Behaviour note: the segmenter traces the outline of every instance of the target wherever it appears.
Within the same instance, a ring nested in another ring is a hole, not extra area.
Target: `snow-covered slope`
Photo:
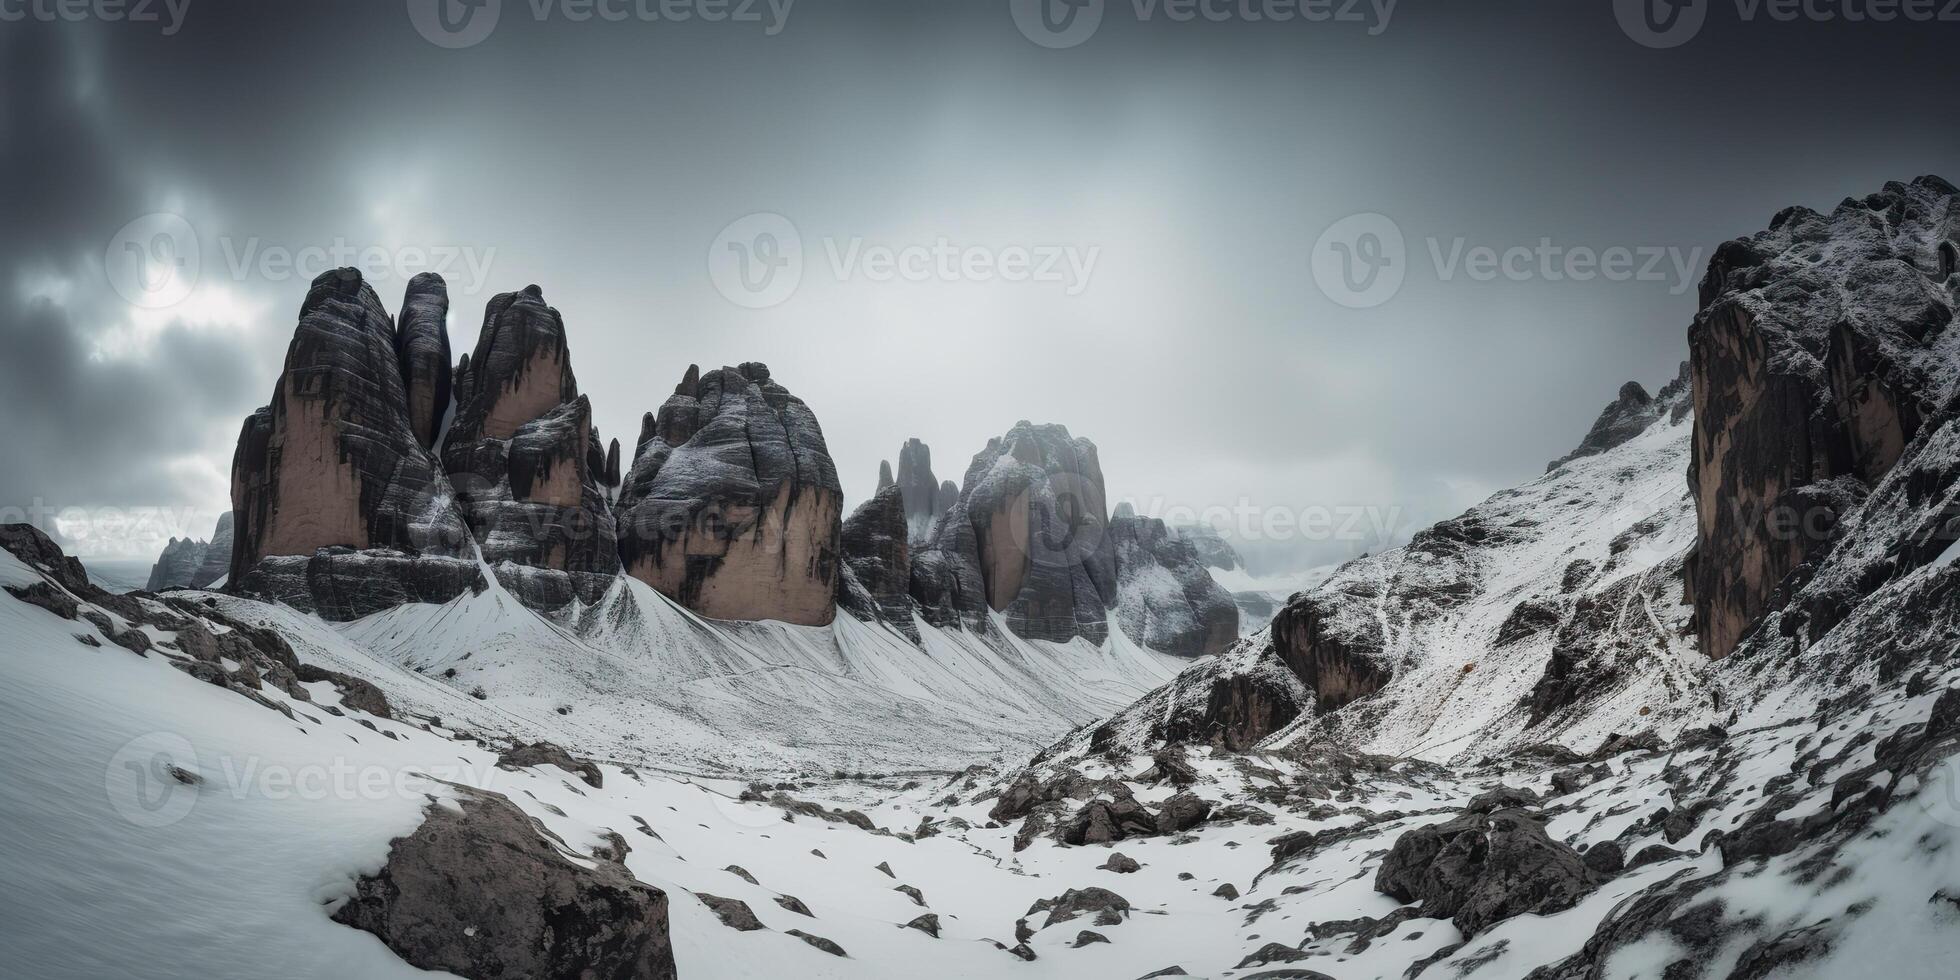
[[[1020,640],[998,623],[984,635],[921,624],[921,644],[844,615],[825,627],[709,621],[635,580],[621,577],[597,604],[554,618],[533,612],[491,577],[487,590],[439,605],[410,604],[346,624],[331,624],[286,608],[220,595],[209,596],[232,617],[277,629],[304,657],[372,682],[400,704],[475,731],[562,742],[604,759],[699,773],[958,770],[977,761],[1019,759],[1075,725],[1113,711],[1166,680],[1182,662],[1135,646],[1118,633],[1099,646],[1080,639],[1064,644]]]
[[[1589,750],[1612,734],[1654,728],[1667,736],[1712,719],[1719,687],[1705,682],[1706,660],[1695,651],[1682,591],[1681,562],[1694,540],[1694,513],[1684,479],[1692,427],[1684,383],[1676,381],[1648,403],[1644,428],[1623,443],[1571,459],[1531,483],[1498,493],[1462,515],[1419,533],[1407,545],[1348,562],[1309,589],[1266,629],[1248,636],[1231,654],[1186,669],[1176,683],[1078,737],[1066,754],[1088,752],[1091,738],[1145,752],[1172,731],[1179,737],[1215,741],[1241,748],[1268,738],[1276,746],[1330,740],[1360,751],[1445,761],[1548,740]],[[1284,678],[1304,671],[1326,676],[1319,695]]]

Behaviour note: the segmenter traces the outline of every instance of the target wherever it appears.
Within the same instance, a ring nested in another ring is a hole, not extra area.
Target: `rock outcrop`
[[[170,588],[205,588],[227,575],[233,541],[233,513],[227,512],[219,517],[214,534],[209,541],[171,538],[149,574],[145,589],[152,592]]]
[[[1663,413],[1686,405],[1677,397],[1690,383],[1689,363],[1683,361],[1677,378],[1665,385],[1658,396],[1651,395],[1638,382],[1630,381],[1623,385],[1615,401],[1604,408],[1578,447],[1565,456],[1549,463],[1545,470],[1549,472],[1575,459],[1597,455],[1622,445],[1644,431]]]
[[[773,380],[766,365],[751,362],[702,374],[692,366],[657,415],[648,419],[620,495],[620,556],[626,572],[688,607],[711,618],[741,620],[771,619],[806,625],[826,625],[833,619],[840,562],[842,490],[817,420],[806,405]]]
[[[917,642],[919,638],[910,593],[910,556],[906,515],[900,486],[889,483],[858,508],[843,522],[841,536],[842,566],[838,580],[838,602],[848,613],[867,621],[883,622]]]
[[[1383,638],[1379,622],[1374,618],[1365,597],[1341,591],[1315,592],[1298,598],[1275,615],[1270,630],[1277,657],[1314,693],[1316,705],[1321,712],[1334,711],[1379,690],[1389,679],[1392,671],[1383,655]]]
[[[450,407],[452,392],[452,357],[446,326],[448,299],[444,280],[434,273],[422,273],[412,277],[406,289],[396,329],[396,347],[400,373],[406,389],[410,426],[423,448],[430,449],[434,447]]]
[[[1574,849],[1548,836],[1542,824],[1518,810],[1500,810],[1491,814],[1468,812],[1448,822],[1409,830],[1398,839],[1379,867],[1375,883],[1377,890],[1403,902],[1421,901],[1423,917],[1449,918],[1465,937],[1473,936],[1494,924],[1520,914],[1549,915],[1572,907],[1597,887],[1597,877]]]
[[[908,531],[908,542],[915,546],[923,544],[930,535],[934,521],[957,501],[959,490],[948,481],[940,482],[932,470],[930,447],[918,439],[912,437],[901,447],[895,481],[903,496],[904,515]],[[890,476],[889,464],[882,464],[885,468],[880,473]]]
[[[171,537],[152,568],[145,586],[148,591],[160,591],[167,588],[188,587],[197,571],[202,568],[211,546],[208,542],[186,538],[182,539]]]
[[[1689,480],[1698,510],[1697,546],[1688,574],[1702,650],[1713,659],[1727,656],[1762,616],[1787,576],[1829,543],[1841,518],[1893,465],[1938,403],[1953,368],[1941,342],[1953,317],[1952,275],[1960,261],[1960,225],[1953,186],[1934,176],[1888,185],[1878,194],[1841,203],[1829,216],[1796,206],[1778,213],[1767,230],[1718,248],[1700,287],[1701,307],[1689,331],[1695,414],[1694,448]]]
[[[491,564],[505,585],[534,607],[549,608],[575,596],[589,603],[601,596],[619,569],[615,522],[604,488],[605,454],[592,427],[590,402],[578,393],[562,318],[534,284],[519,292],[499,294],[487,305],[482,330],[466,371],[456,380],[456,415],[444,439],[443,461],[456,496],[485,561]]]
[[[468,533],[436,461],[415,435],[399,366],[394,326],[380,300],[356,269],[340,269],[315,278],[303,303],[297,329],[270,404],[245,420],[233,464],[234,541],[228,585],[237,592],[285,601],[301,609],[338,617],[376,611],[406,593],[444,600],[478,578],[469,554]],[[323,589],[341,599],[322,604],[313,599]],[[341,560],[354,552],[362,556],[358,564]]]
[[[412,966],[474,978],[531,977],[628,977],[671,980],[676,972],[668,926],[668,899],[664,893],[633,878],[621,864],[599,860],[588,867],[567,858],[568,848],[501,795],[455,787],[456,801],[429,804],[422,824],[411,834],[394,840],[385,866],[357,882],[354,897],[333,912],[334,920],[374,934]]]
[[[1212,578],[1196,548],[1180,533],[1170,531],[1160,519],[1139,517],[1123,506],[1109,523],[1108,534],[1113,541],[1118,572],[1117,621],[1128,637],[1147,648],[1174,655],[1192,657],[1216,655],[1228,648],[1239,636],[1239,609],[1234,597]]]
[[[931,622],[983,625],[988,611],[1002,613],[1010,629],[1021,637],[1060,642],[1083,636],[1098,644],[1107,637],[1107,612],[1116,595],[1115,543],[1109,538],[1106,495],[1095,446],[1059,425],[1034,425],[1023,420],[974,457],[956,503],[934,525],[932,539],[919,549],[912,571],[913,593]]]

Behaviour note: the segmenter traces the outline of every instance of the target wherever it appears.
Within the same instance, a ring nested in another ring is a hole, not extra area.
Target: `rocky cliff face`
[[[1799,207],[1779,212],[1767,230],[1720,247],[1701,286],[1701,307],[1690,330],[1696,427],[1689,479],[1698,509],[1697,547],[1688,569],[1702,649],[1712,658],[1726,657],[1771,606],[1780,584],[1833,538],[1838,524],[1871,486],[1887,474],[1937,406],[1953,368],[1950,326],[1960,222],[1953,210],[1955,188],[1929,176],[1840,204],[1829,216]]]
[[[845,611],[863,620],[886,623],[916,642],[919,638],[909,591],[911,566],[905,508],[900,486],[888,483],[870,500],[859,506],[842,525],[841,542],[843,564],[839,578],[838,602]]]
[[[1011,630],[1022,637],[1063,643],[1080,635],[1098,643],[1107,637],[1107,611],[1116,596],[1115,546],[1108,534],[1108,511],[1102,475],[1093,443],[1070,436],[1065,426],[1022,422],[974,456],[957,501],[934,527],[932,539],[920,548],[913,569],[913,594],[933,621],[984,622],[987,609],[1003,613]]]
[[[444,440],[443,461],[460,505],[485,559],[531,605],[549,607],[574,595],[590,603],[602,595],[619,568],[615,523],[605,489],[606,455],[592,426],[590,402],[578,392],[562,318],[533,285],[520,292],[499,294],[487,306],[482,330],[466,371],[458,378],[456,415]]]
[[[1331,739],[1364,751],[1407,756],[1495,751],[1532,741],[1568,740],[1582,744],[1651,725],[1680,725],[1687,714],[1707,707],[1713,696],[1697,679],[1707,665],[1685,635],[1688,616],[1680,570],[1693,537],[1693,507],[1679,480],[1689,453],[1688,391],[1676,381],[1637,410],[1648,422],[1641,432],[1599,452],[1579,454],[1534,482],[1495,495],[1463,514],[1416,533],[1407,545],[1348,562],[1317,586],[1292,597],[1265,628],[1220,657],[1191,666],[1173,683],[1097,729],[1103,741],[1091,749],[1151,752],[1168,740],[1207,743],[1238,751]]]
[[[201,568],[211,547],[207,542],[188,538],[182,539],[171,537],[152,568],[145,586],[147,591],[159,591],[166,588],[187,587],[197,570]]]
[[[1114,544],[1118,575],[1117,619],[1126,635],[1139,644],[1160,652],[1189,657],[1217,655],[1230,646],[1239,637],[1239,609],[1232,595],[1212,578],[1202,557],[1182,533],[1170,531],[1160,519],[1138,517],[1125,506],[1111,519],[1108,532]]]
[[[806,405],[772,380],[766,364],[748,363],[702,374],[693,366],[655,417],[650,417],[620,495],[620,556],[627,572],[703,615],[723,619],[772,619],[811,626],[831,622],[839,572],[842,492],[819,425]]]
[[[396,347],[400,373],[406,390],[410,425],[423,449],[433,448],[449,409],[452,395],[452,357],[446,326],[448,299],[444,280],[434,273],[421,273],[412,278],[407,286],[397,326]]]
[[[278,598],[309,610],[320,608],[309,598],[321,587],[342,596],[390,595],[405,591],[433,596],[455,583],[474,581],[475,569],[415,567],[417,562],[461,561],[469,554],[468,533],[440,469],[415,433],[399,364],[394,324],[372,288],[351,268],[318,276],[303,302],[298,325],[270,404],[245,421],[233,465],[234,544],[229,579],[232,588],[247,594]],[[332,547],[365,554],[361,580],[322,582],[350,567],[338,560],[310,569],[315,554]],[[348,607],[321,611],[342,614],[373,608],[357,600]]]
[[[219,517],[212,539],[208,541],[172,538],[152,568],[145,587],[149,592],[169,588],[204,588],[224,577],[228,569],[233,540],[233,516],[230,511]]]
[[[1171,528],[1177,537],[1189,543],[1205,566],[1229,571],[1243,567],[1243,562],[1236,550],[1217,530],[1208,524],[1193,523],[1175,526]]]
[[[930,448],[918,438],[911,438],[901,448],[895,482],[902,492],[909,541],[915,546],[922,544],[929,538],[935,519],[958,501],[958,489],[949,481],[939,481],[932,469]],[[886,463],[884,475],[891,475]]]

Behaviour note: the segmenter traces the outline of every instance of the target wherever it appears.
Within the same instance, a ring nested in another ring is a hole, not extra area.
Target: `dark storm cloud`
[[[221,479],[238,416],[265,399],[305,278],[248,259],[333,246],[469,250],[485,275],[451,276],[454,343],[467,350],[489,295],[536,281],[567,319],[578,374],[608,435],[630,435],[688,365],[763,360],[819,413],[849,494],[860,497],[906,436],[928,440],[946,477],[1017,418],[1059,421],[1098,441],[1112,494],[1168,507],[1374,507],[1406,532],[1536,473],[1572,446],[1623,380],[1662,383],[1682,357],[1695,296],[1676,273],[1650,280],[1444,277],[1435,257],[1473,250],[1654,248],[1696,260],[1793,202],[1822,208],[1891,180],[1954,168],[1955,24],[1744,21],[1733,3],[1711,3],[1693,41],[1658,51],[1627,36],[1609,3],[1403,1],[1375,24],[1249,22],[1234,4],[1223,22],[1175,20],[1168,6],[1105,1],[1094,35],[1068,49],[1041,48],[1018,30],[1007,3],[796,3],[774,36],[755,24],[576,19],[564,3],[504,0],[494,31],[466,48],[438,47],[415,30],[409,4],[192,2],[175,36],[134,24],[0,23],[6,239],[0,245],[9,375],[42,394],[0,393],[9,416],[7,496],[224,507]],[[1078,296],[1037,283],[875,280],[827,253],[936,244],[1096,249],[1093,277]],[[102,281],[102,251],[125,222],[156,210],[183,213],[202,245],[204,302],[181,322],[130,309]],[[805,246],[802,282],[779,306],[744,310],[718,295],[707,270],[709,247],[731,222],[758,211],[791,219]],[[1406,238],[1402,286],[1386,303],[1350,310],[1316,287],[1309,254],[1324,229],[1364,211],[1385,214]],[[1378,541],[1287,541],[1253,546],[1276,563],[1328,560]],[[97,356],[133,322],[146,323],[143,352]],[[41,402],[57,383],[93,406],[52,413]],[[403,284],[390,275],[376,285],[392,305]]]

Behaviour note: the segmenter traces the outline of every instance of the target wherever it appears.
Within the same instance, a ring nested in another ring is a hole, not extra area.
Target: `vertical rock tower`
[[[826,625],[834,619],[840,560],[842,489],[817,420],[806,405],[773,379],[765,364],[751,362],[703,373],[692,365],[665,404],[645,420],[632,467],[619,492],[620,557],[626,572],[702,615],[729,620],[770,619],[805,625]]]

